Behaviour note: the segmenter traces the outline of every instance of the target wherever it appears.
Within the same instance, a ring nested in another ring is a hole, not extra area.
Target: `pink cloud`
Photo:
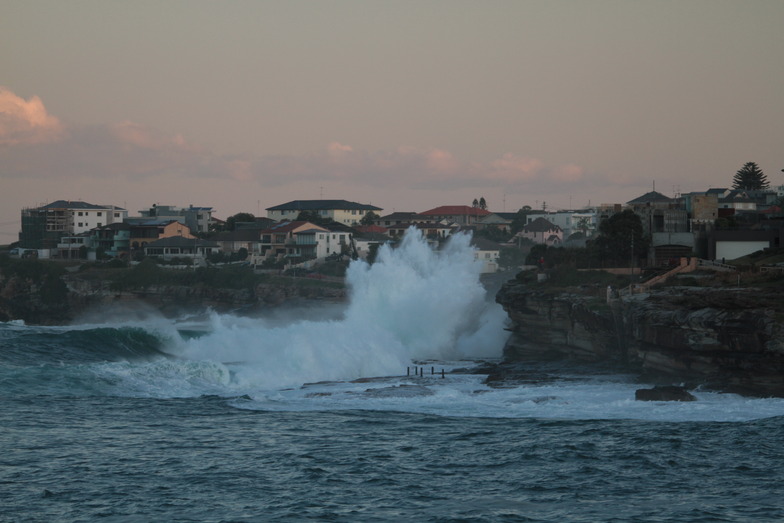
[[[529,180],[536,178],[541,172],[544,167],[544,163],[540,160],[534,158],[518,156],[512,153],[506,153],[500,158],[490,163],[492,168],[489,174],[490,178],[505,179],[510,181]]]
[[[321,150],[306,155],[221,155],[190,144],[181,134],[169,135],[143,125],[128,121],[102,126],[69,126],[66,134],[60,121],[49,115],[40,99],[23,100],[6,89],[0,92],[0,106],[3,110],[0,131],[0,153],[5,175],[12,178],[33,178],[41,180],[135,180],[156,179],[161,187],[199,183],[228,181],[249,186],[292,190],[333,185],[384,194],[394,191],[434,191],[438,194],[454,194],[462,190],[493,191],[506,194],[576,191],[598,181],[596,175],[587,175],[583,167],[573,164],[550,166],[539,158],[511,152],[485,162],[467,161],[443,148],[402,145],[376,151],[359,150],[348,144],[333,140]]]
[[[559,181],[568,182],[576,182],[582,179],[585,173],[582,167],[572,164],[568,164],[556,168],[552,170],[552,178]]]
[[[54,141],[60,138],[64,130],[62,125],[58,119],[48,113],[39,97],[34,96],[27,100],[21,98],[5,87],[0,86],[0,145],[36,144]]]

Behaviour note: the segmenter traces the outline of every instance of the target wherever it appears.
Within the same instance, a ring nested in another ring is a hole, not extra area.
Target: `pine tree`
[[[748,190],[761,190],[769,188],[769,183],[765,175],[755,162],[746,162],[740,170],[738,170],[733,179],[733,189]]]

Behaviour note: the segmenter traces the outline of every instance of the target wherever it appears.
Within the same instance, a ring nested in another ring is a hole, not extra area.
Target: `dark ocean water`
[[[784,521],[784,406],[781,401],[702,393],[695,404],[641,404],[626,398],[636,387],[626,376],[566,373],[549,383],[497,391],[481,386],[481,376],[451,375],[444,379],[387,378],[370,383],[334,382],[256,392],[246,386],[242,394],[219,374],[160,351],[167,338],[138,327],[46,328],[9,324],[0,326],[0,521],[460,521]],[[191,383],[187,395],[177,379]]]

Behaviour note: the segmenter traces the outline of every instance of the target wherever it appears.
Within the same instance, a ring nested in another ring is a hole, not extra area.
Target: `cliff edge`
[[[702,287],[668,287],[630,296],[609,298],[597,288],[592,292],[541,289],[534,284],[511,280],[502,286],[496,297],[511,319],[511,335],[503,353],[507,362],[566,357],[589,361],[604,361],[616,363],[641,374],[645,379],[660,382],[677,381],[712,389],[758,396],[784,396],[784,302],[778,289]]]

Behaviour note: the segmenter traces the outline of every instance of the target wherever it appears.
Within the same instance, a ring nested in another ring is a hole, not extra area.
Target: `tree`
[[[516,268],[524,265],[526,256],[526,251],[515,247],[502,247],[499,252],[498,265],[506,269]]]
[[[587,232],[592,229],[591,219],[588,217],[580,217],[575,226],[578,231],[582,232],[584,237],[587,237]]]
[[[316,225],[321,225],[329,223],[333,221],[330,217],[323,217],[316,211],[312,211],[306,210],[299,213],[296,219],[298,221],[306,221],[312,223]]]
[[[629,208],[613,215],[607,219],[602,221],[599,227],[599,236],[593,241],[589,243],[592,257],[599,263],[605,266],[628,266],[635,260],[647,255],[649,240],[643,236],[642,223],[640,217]]]
[[[531,213],[532,209],[530,206],[526,205],[521,208],[516,214],[512,221],[511,226],[511,232],[515,234],[523,229],[527,223],[527,216]]]
[[[363,225],[373,225],[374,221],[379,219],[379,216],[375,212],[371,210],[366,213],[364,217],[360,220],[360,224]]]
[[[231,231],[235,231],[237,222],[252,222],[255,220],[255,216],[250,213],[241,212],[227,218],[226,221],[226,230]]]
[[[487,209],[487,205],[486,201],[484,197],[480,197],[480,199],[474,199],[472,203],[472,207],[475,208],[479,208],[485,210]]]
[[[733,179],[733,189],[748,190],[763,190],[769,188],[769,183],[765,175],[755,162],[746,162],[740,170],[737,171]]]

